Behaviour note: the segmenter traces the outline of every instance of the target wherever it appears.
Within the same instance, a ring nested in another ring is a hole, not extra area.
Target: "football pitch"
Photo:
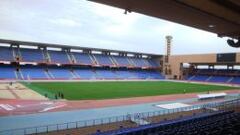
[[[47,95],[50,99],[54,99],[56,94],[60,92],[64,94],[64,98],[68,100],[98,100],[103,99],[126,98],[133,97],[154,96],[158,95],[177,94],[190,93],[203,92],[214,91],[225,90],[238,89],[235,87],[226,86],[210,85],[203,84],[185,83],[180,82],[160,81],[108,81],[104,82],[100,81],[101,82],[37,82],[25,84],[29,88],[43,95]]]

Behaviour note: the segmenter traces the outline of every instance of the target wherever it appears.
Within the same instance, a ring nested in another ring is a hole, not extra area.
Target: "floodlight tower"
[[[166,52],[164,58],[164,66],[162,67],[164,67],[163,71],[167,78],[168,75],[171,75],[171,68],[169,62],[169,58],[171,54],[171,50],[172,42],[173,37],[169,35],[165,37],[166,39]]]

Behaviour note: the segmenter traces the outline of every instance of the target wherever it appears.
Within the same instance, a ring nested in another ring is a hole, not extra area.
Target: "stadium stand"
[[[95,70],[96,74],[97,74],[97,78],[110,79],[118,79],[117,75],[113,72],[115,71],[103,69],[97,69],[99,70]]]
[[[75,78],[69,69],[62,67],[51,67],[49,68],[48,69],[48,73],[50,73],[54,79],[71,79]]]
[[[27,80],[36,79],[46,79],[50,78],[48,77],[46,72],[43,68],[34,66],[24,66],[20,68],[19,73],[20,71],[23,76],[23,79]]]
[[[239,126],[240,128],[240,123],[238,122],[240,119],[240,113],[236,113],[233,111],[223,111],[218,112],[209,114],[205,113],[200,115],[196,115],[185,118],[178,119],[173,121],[167,121],[162,123],[158,123],[147,125],[142,126],[135,128],[122,129],[120,130],[110,132],[102,133],[96,133],[96,135],[111,135],[109,134],[122,135],[142,134],[149,135],[196,135],[203,134],[208,135],[212,134],[217,135],[221,135],[225,134],[232,135],[236,135],[240,133]]]
[[[13,57],[13,53],[12,48],[8,47],[0,47],[0,61],[13,61],[16,59]]]
[[[3,72],[1,75],[1,79],[20,79],[24,80],[47,79],[164,79],[163,75],[159,72],[158,72],[151,68],[159,68],[158,64],[153,60],[149,58],[142,58],[123,56],[110,55],[100,54],[94,54],[83,52],[60,51],[52,50],[47,50],[28,48],[21,48],[21,46],[16,47],[0,47],[0,61],[15,62],[14,66],[1,66],[1,72]],[[27,65],[20,65],[19,61],[20,62],[32,62],[37,63],[33,66]],[[67,67],[66,68],[65,64],[72,65]],[[131,66],[131,69],[126,68]],[[94,67],[97,66],[98,68]]]
[[[57,63],[64,64],[68,64],[72,63],[70,59],[69,61],[69,58],[67,54],[67,52],[63,51],[48,51],[48,55],[49,53],[51,63]]]
[[[76,64],[89,65],[94,65],[95,64],[92,60],[90,55],[86,53],[80,53],[72,52],[73,56],[74,57],[76,62],[75,61]]]
[[[186,78],[186,80],[193,81],[211,82],[218,83],[225,83],[240,84],[239,78],[239,74],[240,75],[238,70],[234,70],[220,69],[194,69]]]
[[[16,70],[17,69],[12,66],[2,66],[1,64],[0,69],[0,79],[16,79],[16,73],[15,75]]]
[[[148,67],[149,66],[146,61],[145,59],[141,58],[129,58],[134,64],[134,66],[139,67]]]
[[[94,56],[100,65],[107,66],[114,66],[114,64],[111,60],[110,56],[97,54],[92,55]]]
[[[118,56],[113,56],[113,60],[114,58],[116,62],[119,67],[127,67],[132,66],[129,62],[127,58],[126,57]]]
[[[45,61],[43,55],[42,50],[38,49],[20,49],[21,57],[21,61],[30,62],[37,62],[41,63]]]
[[[74,70],[73,70],[75,74],[77,77],[77,78],[82,79],[96,79],[96,73],[91,69],[82,69],[74,68]]]

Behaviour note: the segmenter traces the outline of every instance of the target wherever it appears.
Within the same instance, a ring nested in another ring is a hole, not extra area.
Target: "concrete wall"
[[[175,74],[178,77],[182,75],[180,68],[181,70],[181,64],[184,63],[216,63],[216,54],[198,54],[196,55],[176,55],[170,56],[169,61],[171,68],[171,72],[172,72],[170,76],[170,78],[173,78]]]

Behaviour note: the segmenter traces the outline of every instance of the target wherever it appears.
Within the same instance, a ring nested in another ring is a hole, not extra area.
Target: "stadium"
[[[28,135],[32,134],[47,135],[199,135],[203,134],[210,135],[240,135],[240,70],[239,66],[240,60],[240,52],[224,53],[192,54],[173,55],[171,51],[174,37],[166,34],[165,39],[166,54],[141,53],[137,51],[129,51],[106,49],[95,47],[85,47],[78,45],[51,43],[20,40],[0,39],[0,135]],[[87,1],[117,7],[124,10],[124,14],[135,12],[178,23],[215,33],[220,37],[229,37],[227,43],[233,47],[240,47],[239,42],[240,37],[239,4],[238,0],[224,1],[206,0],[207,7],[201,1],[155,0],[148,1],[118,0],[92,0]]]

